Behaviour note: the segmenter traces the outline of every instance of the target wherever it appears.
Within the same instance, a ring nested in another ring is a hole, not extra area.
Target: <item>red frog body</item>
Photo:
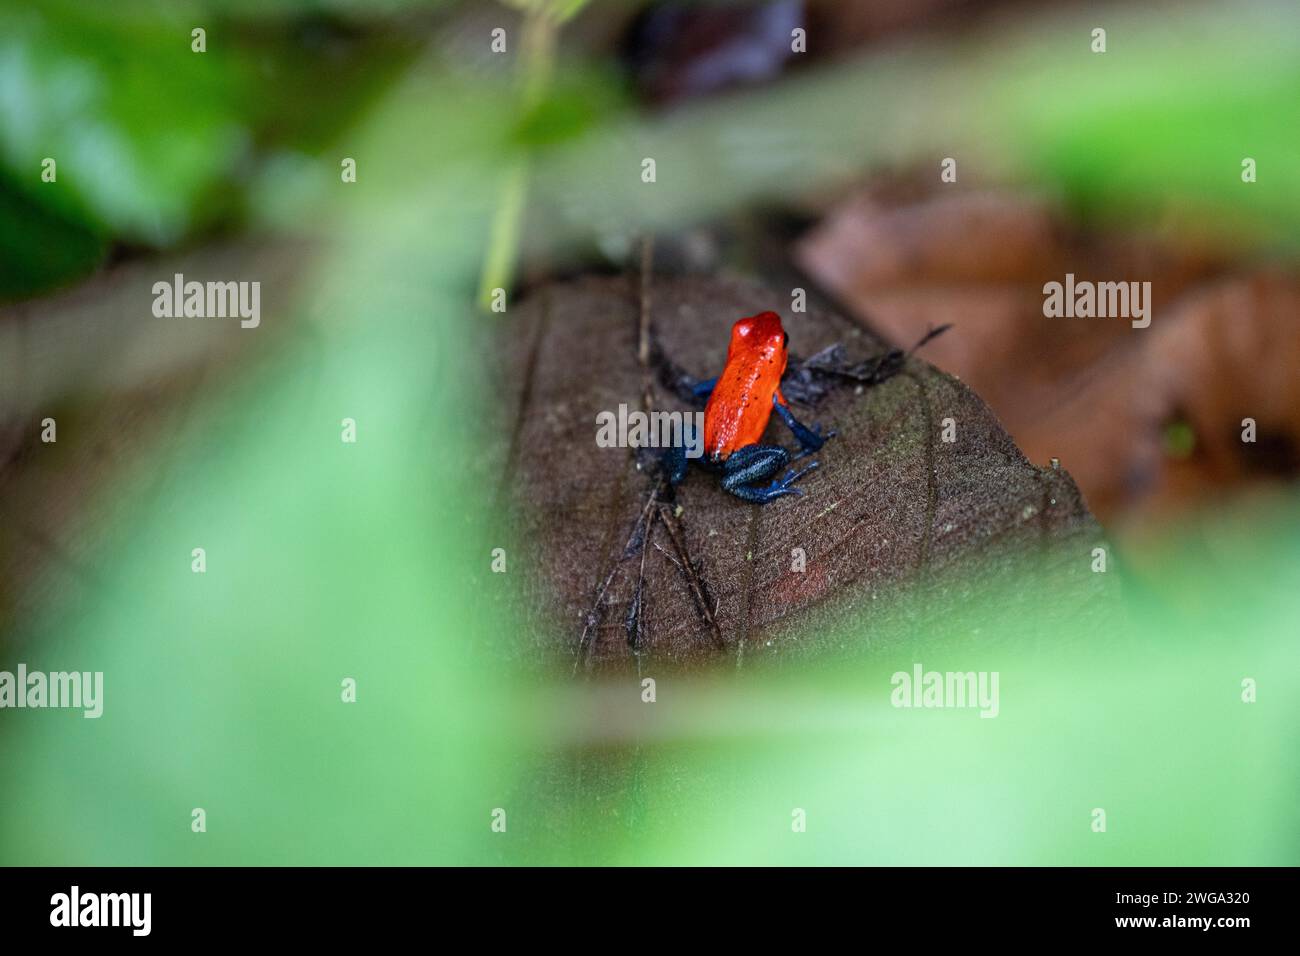
[[[769,311],[738,320],[733,326],[724,370],[716,379],[695,384],[694,393],[709,396],[704,415],[704,463],[722,471],[722,488],[744,500],[761,504],[786,495],[800,495],[803,491],[790,486],[800,477],[819,466],[814,462],[777,480],[773,477],[791,462],[821,448],[833,432],[823,436],[818,428],[809,428],[796,421],[779,389],[788,361],[788,336],[777,313]],[[765,445],[760,442],[774,410],[792,431],[801,447],[795,456],[779,445]],[[675,485],[685,477],[686,461],[684,454],[669,457],[669,480]],[[773,479],[767,487],[755,487],[756,482]]]
[[[769,311],[739,320],[733,325],[726,362],[721,374],[716,380],[705,410],[705,450],[711,461],[720,462],[740,447],[758,444],[769,422],[775,401],[785,404],[779,386],[788,362],[787,344],[788,338],[776,313]]]

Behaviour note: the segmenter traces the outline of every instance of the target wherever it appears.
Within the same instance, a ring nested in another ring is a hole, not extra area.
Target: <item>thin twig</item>
[[[671,559],[685,578],[697,612],[705,625],[712,643],[720,650],[726,647],[716,617],[716,607],[711,608],[707,586],[700,576],[689,553],[682,524],[670,506],[660,500],[668,488],[666,478],[661,474],[648,493],[645,503],[620,556],[597,591],[594,602],[584,621],[584,627],[575,655],[574,674],[580,665],[589,663],[594,645],[594,630],[599,623],[605,595],[625,562],[640,551],[641,559],[630,605],[624,623],[630,647],[639,669],[641,644],[644,633],[643,617],[646,559],[648,547],[652,545]],[[637,330],[637,358],[642,374],[642,406],[647,416],[654,411],[655,397],[653,382],[653,337],[650,296],[653,274],[653,235],[643,237],[641,249]],[[653,538],[656,519],[666,528],[678,557],[674,559]]]
[[[603,605],[605,594],[627,558],[637,553],[638,549],[644,546],[646,521],[651,517],[651,510],[657,499],[657,492],[651,495],[645,505],[624,546],[623,551],[597,591],[593,604],[584,618],[584,626],[576,652],[573,673],[576,674],[579,665],[588,663],[590,659],[590,649],[594,642],[592,638],[592,629],[600,622],[599,608]]]
[[[640,270],[638,322],[638,363],[641,368],[643,410],[648,417],[654,410],[654,398],[650,366],[650,296],[653,268],[653,233],[647,233],[642,240]],[[629,614],[625,621],[630,647],[640,669],[640,658],[646,559],[648,550],[645,543],[652,542],[654,527],[654,512],[646,519],[644,510],[642,520],[645,524],[645,539],[641,543],[641,559]],[[662,478],[651,491],[646,506],[647,510],[658,501],[663,485]]]
[[[481,268],[477,302],[484,311],[492,310],[496,289],[509,289],[513,283],[517,263],[530,175],[531,153],[525,149],[504,170],[497,206],[491,222],[488,243]],[[573,4],[554,5],[537,3],[521,5],[525,12],[519,65],[517,115],[525,118],[544,101],[552,81],[559,24],[571,14],[564,8]]]
[[[680,524],[670,508],[666,505],[660,505],[658,511],[660,520],[664,525],[681,560],[681,566],[698,613],[706,625],[710,638],[718,649],[725,649],[725,643],[713,612],[709,605],[705,584],[699,576],[691,560]]]
[[[685,572],[679,561],[669,552],[656,542],[655,541],[654,547],[659,551],[681,571]]]
[[[629,645],[637,662],[638,674],[640,670],[640,658],[641,640],[643,633],[643,612],[645,567],[649,549],[643,543],[641,550],[641,558],[636,587],[634,591],[631,605],[625,619],[625,627],[628,637]]]
[[[651,290],[653,270],[654,240],[653,233],[648,233],[643,237],[641,249],[638,336],[638,362],[641,368],[642,380],[642,397],[643,411],[648,415],[654,411],[654,402],[653,379],[651,365]]]

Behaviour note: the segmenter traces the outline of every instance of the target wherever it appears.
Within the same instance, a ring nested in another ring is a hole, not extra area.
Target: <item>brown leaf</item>
[[[941,604],[963,600],[952,585],[1006,580],[1027,556],[1056,575],[1064,614],[1096,598],[1106,576],[1090,573],[1090,553],[1102,537],[1067,474],[1029,464],[978,397],[958,381],[912,357],[895,378],[860,391],[851,385],[833,392],[815,409],[794,409],[801,418],[839,431],[816,456],[822,467],[801,480],[805,494],[754,507],[720,490],[716,476],[695,467],[676,494],[684,550],[675,547],[675,529],[655,521],[637,546],[655,479],[629,450],[596,447],[596,413],[640,406],[642,379],[637,357],[637,282],[594,278],[544,288],[513,312],[501,381],[510,384],[503,434],[514,434],[506,482],[514,507],[513,526],[525,545],[532,603],[545,610],[577,664],[655,659],[692,660],[716,657],[709,616],[715,617],[725,654],[741,659],[806,642],[851,611],[863,624],[863,646],[872,646],[871,624],[893,597],[926,589]],[[701,379],[717,373],[724,360],[730,325],[737,318],[788,303],[788,296],[752,283],[718,279],[657,279],[650,304],[659,343],[673,361]],[[884,344],[840,316],[814,311],[784,316],[793,351],[807,356],[840,341],[857,361],[882,353]],[[794,445],[774,416],[765,440]],[[660,388],[658,407],[684,409],[680,400]],[[942,422],[952,417],[957,441],[940,441]],[[806,571],[792,571],[792,550],[806,551]],[[707,606],[702,611],[692,572],[697,573]]]
[[[981,393],[1030,458],[1058,457],[1071,469],[1089,504],[1105,521],[1133,533],[1198,503],[1208,503],[1221,489],[1300,472],[1300,336],[1295,335],[1300,281],[1279,273],[1246,274],[1186,238],[1071,233],[1044,201],[1003,193],[957,193],[894,206],[864,197],[846,204],[802,242],[797,256],[805,269],[859,317],[893,341],[901,344],[931,323],[952,322],[956,328],[925,353]],[[1081,280],[1152,282],[1152,326],[1139,330],[1123,319],[1044,318],[1042,284],[1062,280],[1068,271]],[[1260,438],[1253,445],[1239,440],[1244,417],[1256,418]],[[1169,449],[1170,429],[1184,430],[1189,448]]]

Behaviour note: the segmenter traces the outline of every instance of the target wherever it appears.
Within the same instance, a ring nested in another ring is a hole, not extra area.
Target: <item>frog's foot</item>
[[[818,461],[813,461],[802,468],[797,470],[792,469],[778,482],[773,482],[773,486],[779,484],[784,486],[788,486],[809,472],[816,470],[819,466]]]
[[[810,427],[800,425],[801,431],[795,433],[800,443],[800,450],[791,460],[797,461],[817,451],[831,438],[836,437],[837,433],[834,429],[823,432],[821,425],[815,424]]]
[[[814,461],[798,471],[791,469],[783,478],[774,480],[766,487],[757,489],[749,488],[743,490],[755,493],[756,497],[746,497],[746,499],[764,503],[786,495],[803,496],[805,493],[803,489],[792,487],[793,483],[807,473],[817,468],[819,464]]]
[[[768,500],[785,495],[791,495],[802,496],[805,492],[801,489],[790,487],[793,483],[807,473],[819,467],[818,462],[814,461],[803,468],[798,470],[791,469],[783,478],[774,481],[761,491],[767,496],[764,500]]]

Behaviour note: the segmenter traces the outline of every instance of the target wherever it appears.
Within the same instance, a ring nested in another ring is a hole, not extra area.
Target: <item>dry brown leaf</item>
[[[1102,538],[1067,474],[1027,462],[981,400],[961,383],[913,357],[899,375],[876,387],[840,389],[800,416],[839,430],[818,455],[822,468],[802,480],[806,496],[753,507],[721,491],[715,476],[695,469],[676,493],[685,545],[712,602],[726,658],[753,656],[812,643],[847,611],[862,626],[862,647],[872,647],[873,623],[892,597],[923,591],[940,606],[957,606],[976,586],[1013,577],[1027,556],[1054,575],[1063,615],[1075,613],[1105,590],[1105,576],[1090,573],[1091,550]],[[641,658],[692,660],[717,658],[710,626],[692,594],[692,583],[662,522],[645,550],[626,547],[655,482],[628,450],[596,447],[596,413],[641,405],[641,369],[636,360],[637,282],[620,279],[590,279],[544,288],[513,312],[500,381],[509,385],[500,433],[514,436],[505,458],[513,529],[524,544],[532,605],[541,608],[578,664],[633,661],[632,633]],[[716,373],[723,362],[730,325],[736,318],[780,305],[784,296],[753,283],[715,279],[655,280],[651,311],[661,344],[674,361],[701,378]],[[880,353],[883,344],[840,316],[813,311],[786,317],[792,349],[805,356],[839,340],[859,359]],[[941,422],[950,416],[957,424],[957,442],[940,442]],[[808,569],[792,572],[793,548],[805,549]],[[767,439],[792,444],[774,418]],[[682,407],[659,389],[660,407]],[[578,649],[585,628],[591,646]]]
[[[1278,273],[1241,274],[1213,254],[1137,236],[1071,236],[1046,202],[1003,194],[958,193],[893,207],[867,197],[847,204],[799,244],[798,258],[803,268],[865,322],[894,342],[905,343],[930,324],[953,322],[955,329],[927,350],[927,357],[958,375],[990,403],[1007,429],[1032,459],[1058,457],[1072,471],[1089,504],[1103,520],[1132,531],[1214,497],[1222,488],[1300,471],[1300,388],[1299,281]],[[1043,314],[1043,283],[1062,280],[1067,272],[1095,281],[1152,281],[1153,320],[1149,329],[1134,329],[1125,319],[1046,318]],[[1240,441],[1243,417],[1257,420],[1260,440],[1252,445]]]

